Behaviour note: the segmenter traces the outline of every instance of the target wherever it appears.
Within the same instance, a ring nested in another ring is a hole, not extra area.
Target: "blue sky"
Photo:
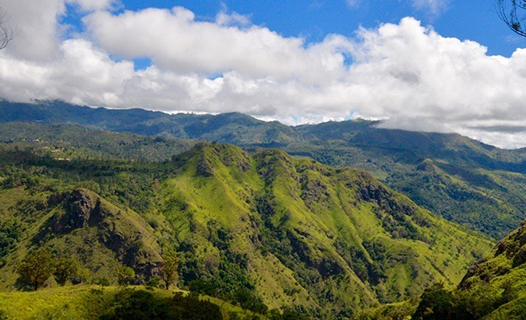
[[[198,1],[134,0],[0,0],[0,7],[10,15],[10,23],[17,28],[17,36],[0,54],[0,98],[16,101],[31,101],[35,99],[59,99],[76,104],[114,108],[141,108],[171,112],[243,112],[265,120],[278,120],[291,125],[352,118],[383,119],[385,127],[409,130],[457,132],[488,143],[509,148],[526,147],[526,40],[514,34],[497,16],[494,0],[344,0],[232,1],[202,0]]]
[[[182,6],[191,10],[202,20],[213,19],[217,13],[225,8],[243,15],[249,15],[254,24],[265,26],[285,36],[303,36],[310,42],[320,42],[329,32],[351,36],[361,26],[368,28],[376,27],[381,23],[398,23],[403,17],[410,16],[422,21],[423,25],[430,25],[443,36],[472,40],[488,47],[488,53],[509,56],[518,47],[526,47],[526,40],[513,34],[497,16],[495,6],[496,0],[468,0],[436,1],[443,4],[439,12],[434,12],[427,6],[417,8],[409,1],[385,0],[359,0],[354,6],[343,0],[301,0],[271,1],[252,0],[234,1],[203,0],[197,1],[177,1],[155,0],[145,1],[123,0],[123,7],[128,10],[139,10],[147,7],[168,8]]]
[[[308,43],[321,41],[329,34],[341,34],[352,38],[359,27],[374,28],[383,23],[397,23],[406,16],[416,17],[423,25],[430,26],[443,36],[474,41],[486,47],[489,55],[498,55],[509,56],[518,48],[526,46],[526,39],[514,34],[499,18],[496,12],[495,0],[468,1],[464,0],[438,1],[431,0],[437,7],[423,4],[419,6],[409,1],[395,0],[340,0],[334,1],[312,0],[264,1],[251,0],[239,1],[202,0],[198,1],[178,1],[156,0],[145,1],[133,0],[121,0],[116,12],[127,10],[139,11],[149,7],[170,9],[176,6],[185,7],[196,14],[196,19],[204,21],[213,21],[219,12],[226,10],[248,16],[254,24],[267,27],[286,37],[304,37]],[[75,30],[83,30],[81,19],[83,15],[75,10],[76,6],[70,5],[66,15],[62,17],[64,22],[75,26]],[[143,69],[151,65],[151,61],[147,58],[134,59],[137,69]]]

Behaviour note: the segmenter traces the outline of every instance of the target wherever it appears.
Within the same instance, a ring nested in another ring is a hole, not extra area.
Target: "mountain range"
[[[15,272],[25,257],[39,248],[46,248],[56,256],[73,258],[96,279],[104,278],[115,284],[115,272],[122,264],[135,270],[134,284],[147,284],[160,275],[165,250],[176,252],[180,260],[178,287],[235,303],[251,300],[250,308],[265,318],[265,309],[286,310],[314,319],[397,319],[412,316],[416,319],[450,319],[495,319],[521,319],[526,294],[521,279],[524,268],[524,189],[526,174],[524,150],[503,150],[457,134],[414,132],[381,128],[381,122],[358,120],[291,127],[277,122],[265,122],[237,113],[215,115],[169,114],[139,110],[111,110],[76,106],[54,101],[23,104],[1,101],[0,106],[0,242],[0,291],[25,288]]]
[[[292,127],[276,122],[264,122],[239,113],[213,115],[169,114],[138,109],[122,110],[82,107],[55,101],[45,101],[32,104],[14,103],[3,101],[0,105],[0,122],[30,122],[34,125],[66,123],[80,125],[93,129],[132,133],[156,137],[155,146],[141,154],[144,160],[166,160],[178,153],[167,149],[179,151],[190,148],[191,140],[214,141],[238,145],[251,152],[264,148],[279,148],[293,155],[308,156],[324,164],[340,167],[355,167],[370,172],[383,183],[409,197],[419,205],[448,219],[497,239],[501,238],[513,230],[526,218],[523,209],[526,205],[526,193],[524,189],[526,182],[526,153],[525,149],[511,150],[500,149],[457,134],[429,133],[382,129],[379,122],[360,120],[325,123]],[[20,141],[21,137],[12,126],[7,129],[0,129],[4,141]],[[28,126],[22,136],[37,139],[42,131]],[[53,134],[61,136],[56,128]],[[128,145],[124,149],[131,150]]]

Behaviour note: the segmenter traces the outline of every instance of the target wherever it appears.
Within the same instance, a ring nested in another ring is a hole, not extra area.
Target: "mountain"
[[[74,257],[96,277],[113,278],[112,270],[122,263],[131,267],[137,272],[136,283],[146,281],[157,274],[162,249],[173,249],[181,255],[179,285],[232,301],[249,296],[270,308],[292,307],[299,312],[317,318],[344,318],[365,307],[402,300],[420,294],[429,283],[440,281],[452,286],[459,282],[466,267],[489,252],[493,241],[436,216],[379,182],[368,173],[356,169],[328,167],[308,158],[295,158],[279,150],[263,150],[252,155],[231,145],[202,142],[169,161],[158,163],[115,160],[72,158],[68,161],[7,144],[0,147],[0,199],[4,205],[0,209],[0,256],[3,262],[0,271],[0,286],[6,290],[17,284],[14,271],[18,263],[33,249],[45,247],[57,255]]]
[[[88,159],[92,158],[131,159],[141,161],[163,161],[191,148],[197,142],[186,140],[182,140],[169,137],[154,137],[125,133],[120,133],[91,129],[77,125],[67,124],[49,124],[17,122],[0,124],[0,143],[25,148],[30,147],[42,154],[49,153],[55,157],[64,159],[73,158],[79,158]]]
[[[469,295],[478,292],[486,292],[489,315],[485,316],[488,319],[499,317],[502,319],[522,319],[526,318],[526,282],[525,278],[526,268],[526,221],[519,228],[497,243],[491,254],[470,267],[459,286],[459,290],[463,293]]]
[[[436,283],[426,288],[420,297],[411,299],[402,303],[386,305],[362,311],[353,318],[359,320],[405,319],[409,318],[419,320],[453,320],[457,319],[470,320],[487,320],[496,319],[519,320],[526,319],[526,222],[523,222],[520,227],[512,232],[496,244],[491,253],[478,261],[470,267],[457,287],[453,289],[444,287],[442,283]]]
[[[16,285],[16,267],[24,257],[28,249],[45,247],[59,256],[74,258],[91,271],[95,277],[109,277],[120,264],[131,265],[144,278],[149,278],[157,272],[161,261],[160,248],[152,233],[152,229],[145,220],[133,211],[116,207],[93,192],[86,189],[75,189],[69,192],[50,194],[46,192],[36,193],[34,189],[9,188],[1,191],[0,196],[4,205],[0,230],[13,225],[23,226],[23,235],[19,235],[16,240],[21,240],[14,246],[6,246],[4,241],[0,241],[0,246],[8,252],[12,250],[12,254],[7,254],[3,261],[0,276],[0,285],[4,287],[12,287]]]
[[[158,140],[170,137],[214,141],[235,144],[254,152],[263,148],[278,147],[293,155],[308,156],[324,164],[341,167],[353,167],[369,171],[378,179],[395,190],[404,193],[419,205],[448,219],[484,233],[496,239],[500,239],[513,230],[526,216],[523,209],[526,205],[526,150],[505,150],[490,146],[457,134],[424,133],[399,130],[382,129],[379,122],[361,120],[325,123],[292,127],[275,122],[264,122],[239,113],[232,113],[216,115],[168,114],[137,109],[123,110],[96,109],[76,106],[60,102],[41,101],[33,104],[15,103],[1,101],[0,106],[0,122],[18,122],[2,132],[3,140],[21,138],[16,132],[20,121],[42,124],[73,123],[91,128],[156,136]],[[153,144],[146,152],[133,154],[148,160],[168,160],[176,153],[168,151],[173,143],[149,141],[146,145]],[[191,146],[181,145],[178,151],[185,150]],[[158,148],[168,152],[154,152]],[[129,150],[120,147],[114,150]]]

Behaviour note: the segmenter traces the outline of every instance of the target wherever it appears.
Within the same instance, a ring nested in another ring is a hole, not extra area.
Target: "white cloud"
[[[229,13],[227,8],[225,4],[222,5],[222,10],[217,14],[215,22],[219,25],[224,26],[248,26],[251,24],[251,20],[250,16],[246,15],[242,15],[235,12]]]
[[[62,99],[76,103],[116,108],[139,107],[155,110],[209,112],[241,111],[266,119],[276,119],[292,124],[347,118],[351,115],[372,118],[388,118],[385,127],[433,131],[455,131],[502,146],[514,147],[526,145],[521,123],[526,122],[526,50],[519,49],[509,58],[487,55],[486,48],[475,42],[443,37],[412,18],[403,19],[399,24],[385,24],[374,30],[360,29],[354,39],[332,34],[319,43],[307,44],[303,38],[284,37],[266,28],[254,25],[238,15],[221,12],[214,22],[198,21],[192,12],[182,8],[170,10],[149,9],[138,12],[125,12],[119,15],[99,10],[87,15],[85,21],[90,33],[75,39],[58,40],[56,16],[64,14],[63,2],[56,0],[56,5],[42,21],[42,38],[29,36],[22,39],[27,45],[49,47],[53,53],[31,56],[31,51],[14,48],[0,52],[0,96],[13,100],[26,101],[33,99]],[[144,70],[134,71],[132,59],[146,56],[152,59],[154,65]],[[84,10],[106,8],[112,1],[105,1]],[[18,17],[22,22],[34,16],[32,12],[27,12],[27,17]],[[35,30],[35,26],[30,23],[27,30]],[[124,59],[118,62],[111,58],[116,56]],[[349,56],[352,64],[344,63]]]
[[[318,81],[320,76],[328,73],[337,73],[342,71],[341,56],[333,47],[336,41],[306,47],[305,41],[300,38],[286,38],[266,28],[255,26],[243,28],[223,24],[227,21],[240,21],[239,15],[228,16],[224,13],[220,14],[220,23],[204,22],[197,22],[193,13],[181,7],[176,7],[171,10],[159,9],[149,9],[138,12],[127,11],[117,17],[108,12],[95,12],[84,19],[91,34],[98,44],[110,52],[128,58],[144,56],[151,57],[155,64],[165,69],[177,72],[212,74],[234,71],[253,77],[264,77],[268,75],[281,79],[299,76],[306,81]]]
[[[446,10],[449,4],[449,0],[410,0],[412,4],[415,9],[420,10],[426,11],[432,14],[433,15],[437,15],[441,13]]]
[[[10,17],[9,23],[14,26],[17,30],[16,38],[12,41],[6,50],[8,50],[21,58],[34,59],[48,59],[55,54],[59,43],[57,36],[57,30],[58,26],[57,17],[65,12],[65,4],[63,0],[50,0],[46,1],[32,0],[21,0],[17,1],[7,0],[0,0],[0,7],[4,9]]]
[[[66,3],[77,5],[82,10],[88,11],[109,8],[115,3],[115,0],[13,0],[0,0],[0,7],[9,15],[9,23],[16,31],[16,36],[9,46],[6,50],[21,58],[36,60],[51,60],[58,52],[58,48],[60,45],[60,34],[63,28],[58,24],[58,18],[62,16],[66,13]]]
[[[345,0],[347,4],[350,8],[355,8],[359,6],[362,0]]]
[[[91,43],[85,40],[79,39],[64,41],[59,48],[59,57],[51,61],[31,61],[19,59],[6,55],[0,55],[0,81],[3,85],[0,90],[0,96],[14,100],[27,101],[34,98],[51,99],[62,99],[76,103],[84,103],[98,105],[119,106],[120,98],[124,81],[131,78],[134,73],[133,62],[113,62],[105,52],[95,49]]]

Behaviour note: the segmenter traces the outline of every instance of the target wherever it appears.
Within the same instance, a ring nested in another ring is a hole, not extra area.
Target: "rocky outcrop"
[[[68,238],[72,236],[81,236],[88,241],[87,245],[93,246],[96,242],[113,253],[113,257],[119,263],[132,267],[138,275],[148,278],[158,273],[160,264],[162,260],[159,254],[160,250],[154,238],[150,233],[147,223],[137,214],[114,206],[91,191],[86,189],[76,189],[66,196],[61,205],[57,207],[56,212],[48,221],[33,240],[39,243],[53,239],[62,239],[66,242],[71,242]],[[79,251],[85,251],[85,248],[78,248]],[[74,254],[75,250],[70,250]]]

